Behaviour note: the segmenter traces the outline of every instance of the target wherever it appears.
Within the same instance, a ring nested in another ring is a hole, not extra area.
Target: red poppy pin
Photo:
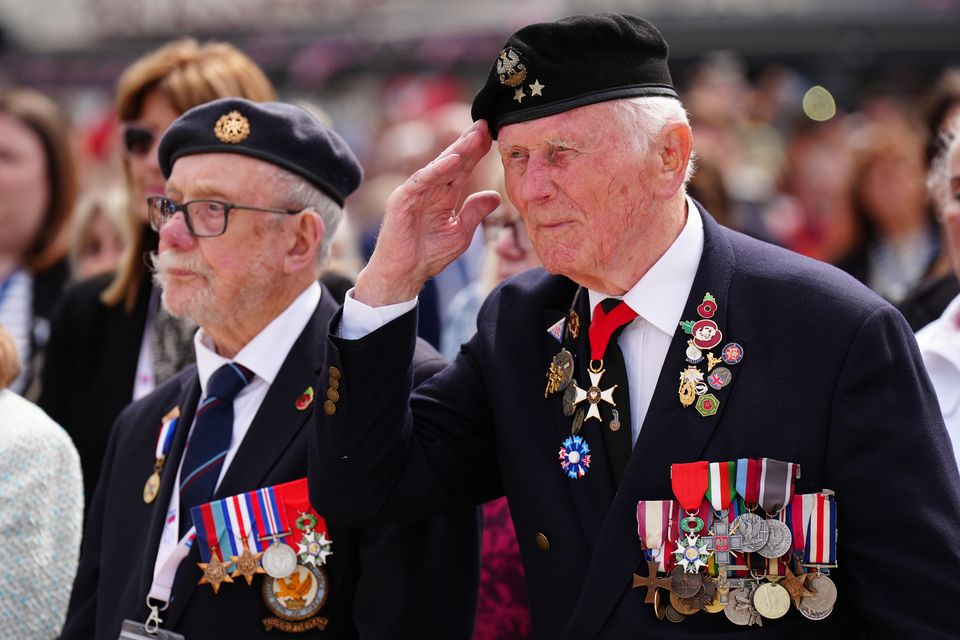
[[[296,408],[301,411],[305,410],[312,404],[314,397],[314,389],[310,385],[296,401]]]

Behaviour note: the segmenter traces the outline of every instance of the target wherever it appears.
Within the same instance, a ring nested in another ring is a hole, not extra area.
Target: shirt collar
[[[282,312],[276,317],[248,343],[240,351],[232,360],[251,370],[257,377],[271,385],[294,343],[308,323],[321,299],[322,289],[315,280]],[[195,334],[194,341],[198,373],[204,396],[210,378],[219,367],[231,361],[218,354],[209,335],[202,328]]]
[[[698,269],[704,246],[703,222],[698,209],[691,199],[686,197],[687,214],[685,224],[679,235],[663,255],[623,297],[631,308],[641,317],[668,335],[673,334],[681,319],[684,307]],[[598,303],[609,296],[600,292],[589,290],[591,314]]]

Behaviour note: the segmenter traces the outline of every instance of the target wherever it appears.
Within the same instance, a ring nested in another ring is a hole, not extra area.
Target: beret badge
[[[234,109],[218,119],[214,127],[215,136],[222,142],[230,144],[235,144],[243,141],[250,135],[250,124],[247,118]]]
[[[515,87],[519,85],[526,79],[527,71],[526,65],[521,62],[520,54],[514,48],[508,47],[500,51],[496,64],[496,68],[499,78],[500,83],[510,87]]]

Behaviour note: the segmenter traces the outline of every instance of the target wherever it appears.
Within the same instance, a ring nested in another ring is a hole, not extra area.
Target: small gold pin
[[[235,144],[243,141],[250,135],[250,125],[249,120],[237,111],[234,110],[219,118],[215,125],[214,130],[215,136],[222,142],[230,144]]]

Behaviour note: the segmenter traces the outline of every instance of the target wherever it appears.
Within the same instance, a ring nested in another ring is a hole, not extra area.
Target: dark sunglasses
[[[131,155],[139,157],[145,157],[151,150],[157,136],[153,129],[136,123],[123,123],[122,138],[125,151]]]

